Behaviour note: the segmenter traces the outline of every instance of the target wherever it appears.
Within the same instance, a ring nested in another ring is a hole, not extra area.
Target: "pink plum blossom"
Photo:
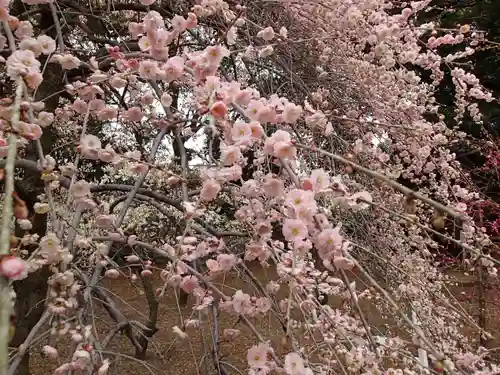
[[[248,365],[252,368],[262,368],[266,367],[267,360],[267,356],[271,349],[268,343],[261,343],[257,345],[253,346],[248,350],[247,359]]]
[[[233,141],[237,143],[244,144],[248,143],[251,139],[252,135],[252,131],[250,126],[251,125],[247,123],[242,121],[236,121],[233,125],[232,129],[231,130],[231,134]]]
[[[216,198],[221,189],[221,187],[219,183],[215,180],[211,179],[204,181],[200,194],[200,199],[204,201],[210,201]]]
[[[8,256],[0,260],[0,274],[6,278],[12,280],[17,279],[22,276],[26,269],[25,262],[20,258],[12,256]]]
[[[283,234],[286,240],[289,241],[294,242],[305,239],[308,235],[308,231],[307,227],[303,221],[298,219],[285,219],[283,226]]]

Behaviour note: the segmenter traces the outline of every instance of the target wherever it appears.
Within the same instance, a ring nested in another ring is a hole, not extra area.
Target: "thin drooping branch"
[[[199,218],[195,218],[195,220],[200,226],[192,224],[192,228],[198,232],[206,235],[207,234],[220,238],[225,237],[247,237],[249,234],[241,232],[225,231],[219,231],[208,224],[203,220]],[[157,201],[160,199],[155,199],[154,197],[140,194],[136,194],[135,199],[142,201],[148,202],[156,208],[162,213],[166,216],[171,216],[169,212]],[[182,212],[181,202],[172,200],[167,197],[163,197],[169,199],[165,200],[161,200],[161,202],[166,203],[173,207]],[[110,206],[110,212],[112,212],[114,208],[118,204],[122,202],[126,199],[126,196],[119,198],[113,202]],[[169,200],[177,204],[170,204],[166,201]]]
[[[35,339],[37,334],[40,329],[51,316],[52,314],[46,310],[35,326],[31,330],[23,343],[19,348],[19,350],[12,362],[10,366],[9,365],[8,375],[14,375],[17,369],[23,358],[24,353],[29,351],[31,343]]]
[[[154,286],[148,276],[143,276],[141,272],[138,272],[140,278],[143,285],[144,290],[148,304],[149,310],[149,320],[139,339],[139,343],[141,347],[141,352],[136,353],[136,357],[144,359],[148,347],[148,343],[150,339],[157,331],[157,326],[156,326],[158,314],[158,309],[159,305],[158,301],[155,296]]]
[[[424,334],[421,328],[415,325],[412,321],[400,308],[394,300],[384,288],[380,286],[366,270],[360,265],[358,261],[353,258],[351,258],[355,265],[370,282],[384,297],[391,305],[400,315],[427,347],[432,354],[439,360],[445,359],[444,354],[439,351],[429,340]]]
[[[296,147],[312,152],[316,152],[329,157],[344,164],[349,166],[362,173],[378,180],[388,185],[407,196],[421,201],[436,209],[439,212],[445,213],[454,218],[460,221],[464,221],[467,219],[461,213],[457,212],[451,208],[443,205],[421,194],[398,183],[385,175],[361,166],[339,155],[314,147],[315,148],[302,144],[296,144]]]
[[[149,171],[149,167],[147,170],[141,173],[133,188],[130,192],[119,214],[114,223],[115,228],[120,227],[133,200],[135,195],[146,178]],[[95,287],[97,284],[103,268],[103,263],[97,262],[89,283],[88,282],[87,288],[84,293],[84,301],[87,305],[92,293],[95,292]],[[162,140],[166,133],[167,129],[162,129],[154,140],[150,156],[147,161],[151,162],[155,160],[154,159]],[[136,347],[136,351],[140,353],[140,345],[133,335],[133,332],[130,332],[130,337]],[[114,241],[108,241],[106,245],[105,254],[108,254]]]
[[[500,261],[482,252],[478,249],[451,237],[437,231],[419,222],[412,218],[394,211],[386,208],[379,204],[365,200],[360,198],[359,201],[370,205],[382,210],[406,221],[420,228],[437,236],[446,241],[449,241],[477,256],[479,258],[483,258],[488,260],[500,266]]]
[[[210,280],[210,279],[199,272],[188,264],[177,258],[170,255],[157,247],[141,241],[134,241],[134,245],[139,246],[153,253],[156,253],[160,256],[168,259],[175,264],[178,264],[190,274],[194,276],[216,295],[224,301],[228,301],[232,299],[225,294],[215,285]],[[244,315],[240,315],[240,319],[244,322],[254,335],[261,343],[266,341],[258,331],[251,321]],[[93,237],[92,240],[101,242],[104,241],[112,241],[120,243],[128,243],[128,238],[119,239],[108,237]],[[275,361],[279,364],[282,362],[273,354]]]
[[[151,204],[161,202],[173,207],[179,211],[183,212],[182,202],[178,200],[169,197],[161,193],[144,188],[138,188],[134,199],[147,201]],[[111,191],[116,191],[129,192],[135,188],[133,186],[122,184],[91,184],[90,189],[91,193],[101,193]],[[242,232],[224,231],[219,231],[209,225],[201,219],[196,219],[196,221],[212,235],[218,237],[244,237],[248,235]],[[19,159],[15,161],[15,167],[33,171],[42,172],[42,169],[39,164],[33,161],[25,159]],[[113,211],[118,204],[126,200],[129,195],[126,195],[115,200],[110,206],[110,210]],[[62,187],[69,188],[70,180],[63,176],[59,176],[58,180]],[[5,160],[0,160],[0,168],[5,166]],[[162,206],[155,205],[157,208]]]
[[[9,137],[8,149],[5,170],[5,195],[3,205],[2,223],[0,237],[0,255],[4,256],[9,254],[10,245],[11,219],[13,211],[14,176],[15,170],[15,160],[17,152],[18,137],[12,132]],[[10,318],[12,305],[9,290],[8,281],[0,276],[0,374],[4,375],[6,373],[8,364],[8,345],[10,341]],[[23,95],[24,85],[22,78],[18,78],[17,83],[16,94],[11,122],[13,128],[17,126],[20,119],[20,106]]]
[[[56,29],[59,46],[60,53],[64,53],[65,49],[64,41],[60,23],[59,20],[56,7],[54,3],[50,3],[49,5],[54,22],[55,27]]]
[[[114,302],[102,288],[93,288],[92,291],[96,296],[98,300],[100,300],[102,305],[112,319],[118,324],[123,325],[125,334],[128,338],[134,347],[136,351],[140,351],[141,347],[135,335],[134,336],[133,328],[131,323],[120,311]],[[86,287],[90,289],[90,281],[88,277],[82,272],[77,268],[73,268],[73,269],[81,280],[85,283]]]

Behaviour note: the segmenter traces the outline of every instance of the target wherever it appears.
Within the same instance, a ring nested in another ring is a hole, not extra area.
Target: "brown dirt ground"
[[[172,327],[180,324],[179,311],[174,293],[172,289],[160,300],[157,326],[158,330],[150,343],[146,360],[147,365],[133,358],[133,349],[127,338],[119,333],[106,350],[121,354],[117,356],[107,353],[113,364],[108,374],[132,375],[155,374],[198,375],[204,372],[201,366],[203,351],[199,334],[194,330],[188,331],[190,339],[182,341],[172,332]],[[147,322],[145,315],[148,311],[146,299],[139,287],[123,279],[107,280],[102,284],[114,295],[117,303],[127,318]],[[246,374],[246,357],[248,348],[257,342],[249,329],[239,322],[237,328],[243,332],[235,342],[221,342],[220,353],[223,361],[236,367]],[[270,339],[278,354],[287,352],[291,349],[282,344],[283,332],[277,320],[267,317],[263,319],[253,319],[252,322],[263,336]],[[216,285],[229,295],[240,289],[247,292],[255,292],[255,287],[244,277],[232,274],[215,280]],[[450,289],[467,311],[474,316],[477,312],[475,301],[477,297],[471,294],[476,288],[472,285],[466,286],[458,285]],[[499,302],[498,286],[486,292],[487,305],[488,315],[487,328],[500,327],[500,308],[494,304]],[[51,375],[59,363],[42,358],[39,349],[34,350],[31,360],[32,375]],[[113,325],[106,311],[94,301],[97,333],[102,340]],[[258,264],[248,264],[249,267],[258,280],[264,282],[278,279],[273,268],[264,269]],[[363,304],[362,307],[371,323],[382,329],[387,323],[373,306]],[[223,328],[232,328],[238,319],[230,314],[221,313],[218,320],[221,332]],[[183,319],[195,318],[188,303],[187,307],[180,309]],[[157,271],[152,279],[156,288],[163,285]],[[58,346],[62,360],[69,350],[64,350],[65,342],[61,342]],[[283,287],[278,296],[284,299],[287,288]],[[487,343],[489,347],[500,346],[500,341]],[[238,371],[226,366],[229,374],[238,374]],[[207,330],[206,339],[211,340],[211,331]],[[339,301],[331,301],[331,304],[338,306]],[[217,373],[211,367],[207,373]],[[204,319],[211,321],[211,315],[207,315]],[[212,361],[208,360],[207,365],[212,366]],[[461,282],[467,283],[471,280],[461,280]]]

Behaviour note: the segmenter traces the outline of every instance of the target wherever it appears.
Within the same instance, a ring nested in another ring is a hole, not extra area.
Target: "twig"
[[[366,318],[361,308],[357,297],[343,269],[340,269],[340,273],[343,281],[351,297],[351,301],[355,306],[360,316],[361,321],[365,329],[371,348],[373,352],[378,358],[377,348],[369,326],[366,320]]]
[[[65,47],[61,27],[57,13],[57,10],[54,4],[55,3],[51,3],[49,4],[52,15],[57,33],[57,36],[59,45],[59,49],[61,53],[64,53],[65,49]]]

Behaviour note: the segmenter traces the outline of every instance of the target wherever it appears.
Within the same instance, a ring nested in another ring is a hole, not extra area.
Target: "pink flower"
[[[36,39],[32,38],[24,38],[19,44],[19,49],[24,50],[32,50],[37,58],[41,53],[41,49]]]
[[[214,117],[219,118],[223,118],[226,116],[228,109],[227,111],[227,107],[225,103],[221,101],[214,102],[210,109],[210,112]]]
[[[314,191],[317,192],[325,189],[329,187],[330,183],[330,178],[328,174],[322,169],[316,169],[311,172],[311,176],[310,178],[312,185]]]
[[[144,115],[140,107],[130,107],[123,115],[124,119],[127,121],[133,122],[137,122],[141,121]]]
[[[226,178],[230,181],[234,181],[239,180],[242,176],[243,171],[241,166],[236,164],[228,168],[225,168],[224,171],[226,174]]]
[[[217,257],[217,261],[219,265],[220,270],[224,271],[225,272],[231,270],[237,263],[237,259],[235,255],[233,254],[219,254]]]
[[[235,96],[234,100],[237,104],[242,105],[247,105],[251,102],[252,98],[252,93],[247,88],[246,90],[242,90],[238,92]]]
[[[49,36],[45,35],[41,35],[37,37],[37,43],[39,44],[41,51],[44,55],[49,55],[54,52],[56,48],[56,44],[54,40]]]
[[[316,203],[314,199],[314,194],[312,191],[308,191],[300,189],[294,189],[289,191],[286,197],[286,204],[291,207],[292,207],[297,211],[304,207],[309,207],[315,210],[316,208]]]
[[[86,197],[91,194],[90,193],[90,185],[87,181],[83,180],[79,180],[72,185],[70,189],[70,192],[74,198],[78,199]]]
[[[181,32],[185,30],[185,21],[183,17],[179,15],[175,15],[171,20],[171,24],[173,29],[179,32]]]
[[[219,267],[219,263],[216,260],[210,259],[206,261],[206,265],[209,271],[213,273],[219,272],[220,271]]]
[[[138,36],[144,32],[144,28],[142,24],[140,23],[134,22],[130,22],[128,26],[128,30],[133,39],[137,39]]]
[[[189,12],[187,18],[185,21],[184,27],[187,29],[191,29],[196,28],[198,23],[197,21],[197,17],[195,13]]]
[[[302,220],[294,219],[285,219],[282,231],[284,236],[287,241],[293,242],[305,239],[308,235],[308,230],[306,224]]]
[[[40,85],[43,80],[43,75],[39,72],[35,72],[33,73],[29,73],[23,77],[27,85],[30,89],[35,89]]]
[[[292,124],[296,123],[302,112],[302,107],[296,105],[292,103],[286,103],[284,107],[282,115],[282,118],[284,122]]]
[[[20,258],[12,256],[7,256],[0,261],[0,275],[10,280],[17,279],[22,276],[26,269],[25,262]]]
[[[116,89],[120,88],[124,88],[127,84],[127,80],[120,77],[114,76],[116,77],[112,77],[109,81],[110,86]]]
[[[120,275],[119,271],[115,269],[108,269],[107,271],[106,269],[104,276],[109,278],[111,279],[115,279],[119,277]]]
[[[199,283],[197,278],[193,276],[185,276],[182,280],[180,284],[180,288],[184,290],[186,293],[190,293],[194,291],[195,289],[199,287]]]
[[[303,241],[293,242],[293,250],[299,254],[305,255],[308,251],[312,249],[312,243],[310,240],[307,240]]]
[[[251,299],[250,295],[244,293],[240,290],[238,290],[234,295],[232,301],[232,307],[235,313],[240,314],[245,314],[250,309],[251,305]]]
[[[270,349],[269,343],[265,342],[267,343],[262,343],[258,345],[254,346],[248,350],[247,357],[248,365],[252,368],[262,368],[266,367],[267,355],[270,351],[271,347]]]
[[[255,121],[251,121],[249,125],[251,130],[252,138],[257,139],[261,139],[264,133],[264,131],[261,124],[259,122]]]
[[[284,183],[282,180],[275,178],[270,175],[267,175],[264,182],[263,187],[265,194],[269,197],[275,197],[280,196],[283,192],[284,187]]]
[[[161,97],[161,104],[165,107],[170,107],[172,104],[173,100],[171,96],[166,92],[164,92]]]
[[[236,121],[233,125],[233,126],[231,130],[231,136],[234,142],[238,143],[239,144],[247,144],[251,141],[252,135],[252,131],[250,126],[251,125],[247,123],[242,121]]]
[[[258,221],[254,227],[256,233],[261,237],[269,236],[272,232],[272,228],[271,224],[267,221]]]
[[[297,151],[295,147],[289,142],[276,142],[274,145],[273,155],[277,157],[277,158],[288,159],[295,159],[297,154]]]
[[[224,165],[227,166],[236,164],[242,158],[242,154],[240,148],[237,146],[228,146],[224,147],[221,147],[221,160]]]
[[[168,54],[168,45],[170,45],[176,36],[175,32],[170,32],[164,29],[159,29],[148,33],[148,37],[153,47],[151,51],[152,56],[154,50],[158,51],[162,51],[166,52],[166,58],[163,59],[167,61],[169,57]]]
[[[340,250],[342,246],[343,238],[340,232],[340,227],[333,228],[335,229],[330,228],[324,229],[317,237],[316,242],[316,246],[320,252],[320,256],[322,251],[324,253],[329,253]]]
[[[35,140],[40,138],[41,136],[43,131],[42,131],[41,127],[36,124],[27,124],[27,128],[22,130],[21,135],[22,133],[23,137],[29,140]]]
[[[306,369],[304,365],[304,361],[298,353],[293,352],[288,354],[285,357],[285,361],[284,368],[288,375],[305,375],[305,371]]]
[[[110,107],[106,107],[102,109],[97,113],[97,118],[102,121],[105,121],[110,120],[117,117],[117,109]]]
[[[265,58],[271,56],[274,52],[274,48],[270,45],[269,45],[259,50],[258,55],[261,58]]]
[[[94,160],[98,159],[98,153],[101,148],[101,142],[98,137],[90,134],[86,134],[80,141],[79,150],[83,156],[89,159]]]
[[[165,28],[165,23],[161,14],[156,11],[150,11],[144,16],[143,21],[144,28],[146,32],[149,32]]]
[[[6,62],[7,70],[7,74],[11,79],[15,79],[21,75],[25,75],[33,73],[38,73],[40,68],[40,62],[36,58],[34,53],[30,50],[17,50],[8,57]]]
[[[355,266],[354,262],[352,260],[345,257],[339,256],[340,257],[335,257],[333,261],[334,266],[339,269],[350,270]]]
[[[86,102],[84,100],[78,99],[74,101],[71,107],[71,109],[77,113],[82,114],[86,113],[87,107],[88,106]]]
[[[70,70],[78,68],[80,65],[80,60],[76,57],[70,54],[66,54],[64,55],[60,55],[56,56],[57,61],[58,61],[62,68],[66,70]]]
[[[101,110],[105,107],[105,103],[103,100],[99,99],[92,99],[89,103],[90,110],[94,112],[98,112]]]
[[[261,101],[255,100],[251,100],[248,104],[245,112],[246,116],[255,121],[259,121],[259,112],[264,106],[264,105]]]
[[[147,106],[148,105],[152,105],[154,102],[154,97],[152,93],[151,92],[147,92],[142,96],[140,98],[140,103]]]
[[[33,25],[28,21],[20,21],[17,28],[16,27],[15,36],[20,39],[29,38],[33,37],[34,33],[33,29]]]
[[[138,72],[140,77],[147,80],[156,80],[158,67],[156,62],[151,60],[144,60],[139,63]]]
[[[281,130],[277,130],[276,132],[272,134],[272,136],[266,139],[264,146],[264,151],[269,154],[274,154],[275,150],[275,147],[276,143],[281,142],[279,143],[286,144],[291,143],[291,137],[289,133],[285,131]]]
[[[58,351],[54,347],[47,345],[45,345],[42,349],[42,351],[43,355],[51,359],[56,359],[58,356]]]
[[[257,259],[259,259],[259,261],[265,261],[269,258],[270,254],[265,244],[258,242],[251,242],[246,246],[245,259],[251,261]]]
[[[262,30],[261,30],[257,33],[257,37],[259,37],[265,40],[266,41],[270,41],[275,38],[275,33],[272,27],[270,26],[266,28]]]
[[[119,159],[119,157],[109,144],[103,149],[98,150],[98,156],[99,160],[100,160],[107,163],[116,163]]]
[[[226,48],[220,45],[215,45],[217,46],[209,46],[205,49],[207,59],[210,64],[218,67],[223,58],[229,56],[229,50]]]
[[[166,80],[167,82],[171,82],[179,78],[183,75],[184,69],[184,60],[182,57],[178,56],[174,56],[167,61],[163,67],[164,72],[165,70]]]
[[[216,198],[221,189],[221,187],[219,183],[215,180],[211,179],[204,181],[200,194],[200,199],[204,201],[210,201]]]

